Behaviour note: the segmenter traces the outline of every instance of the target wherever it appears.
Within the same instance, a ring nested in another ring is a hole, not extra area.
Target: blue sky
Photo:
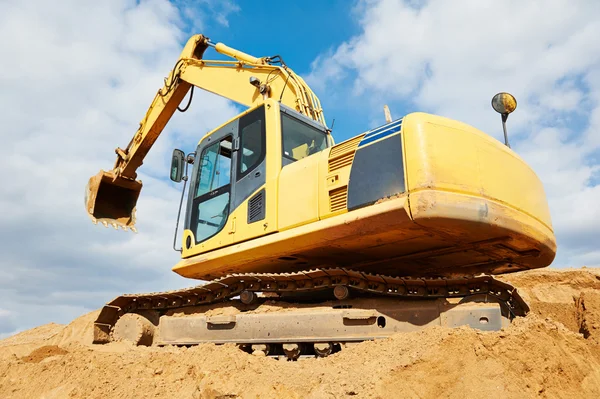
[[[310,74],[313,61],[320,55],[334,49],[338,44],[360,32],[360,28],[357,17],[360,10],[357,3],[345,0],[289,2],[280,2],[275,7],[272,1],[240,2],[237,7],[233,5],[218,8],[219,13],[227,9],[227,26],[215,19],[206,18],[206,29],[200,32],[189,19],[185,20],[185,31],[190,34],[202,33],[211,38],[213,42],[222,42],[230,46],[259,57],[279,54],[294,71],[304,77]],[[340,106],[323,93],[317,93],[322,96],[323,107],[326,111],[328,126],[335,119],[336,140],[341,141],[369,128],[369,121],[364,118],[356,118],[356,109]],[[221,59],[224,57],[214,52],[207,52],[206,58]],[[263,20],[268,21],[264,27],[260,27]],[[201,11],[202,3],[195,8]]]
[[[547,193],[559,247],[554,267],[600,266],[600,54],[597,50],[600,33],[600,11],[596,1],[541,0],[521,1],[367,0],[283,2],[219,0],[107,0],[0,1],[0,36],[10,39],[0,41],[0,116],[3,121],[0,151],[1,182],[0,204],[0,337],[50,321],[63,323],[98,307],[120,293],[164,290],[192,285],[169,270],[179,257],[170,247],[181,188],[166,180],[172,148],[193,149],[200,137],[240,111],[239,107],[212,94],[196,91],[190,111],[175,116],[139,170],[145,186],[137,208],[139,234],[128,234],[92,225],[83,210],[84,187],[89,177],[113,166],[115,146],[125,147],[190,34],[200,33],[257,56],[281,54],[291,68],[304,77],[321,99],[329,124],[335,117],[334,136],[338,142],[384,123],[383,104],[389,104],[394,119],[413,111],[430,112],[466,122],[502,141],[500,118],[490,107],[491,96],[503,90],[515,94],[519,105],[508,121],[512,148],[531,165],[543,181]]]

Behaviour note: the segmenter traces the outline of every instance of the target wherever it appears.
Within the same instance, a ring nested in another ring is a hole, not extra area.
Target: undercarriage
[[[100,313],[94,327],[94,343],[127,340],[139,345],[172,345],[185,346],[207,343],[221,344],[232,343],[246,351],[271,356],[284,356],[291,360],[304,356],[326,356],[354,343],[388,337],[393,334],[414,331],[434,325],[448,327],[468,326],[485,331],[494,331],[508,325],[514,317],[526,315],[529,309],[515,288],[490,276],[451,279],[447,278],[425,278],[393,277],[363,273],[340,268],[281,274],[234,274],[193,288],[150,294],[123,295],[106,304]]]

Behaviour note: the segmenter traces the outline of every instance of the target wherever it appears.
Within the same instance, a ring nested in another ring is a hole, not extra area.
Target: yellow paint
[[[550,214],[542,183],[531,168],[514,152],[493,138],[470,126],[447,118],[415,112],[405,117],[403,121],[403,138],[408,188],[411,194],[421,190],[432,189],[473,195],[499,202],[533,217],[551,230]]]
[[[278,254],[286,253],[290,255],[294,251],[300,252],[321,247],[327,247],[329,243],[334,243],[351,236],[369,233],[388,228],[392,225],[402,225],[410,221],[407,212],[407,202],[405,197],[362,209],[358,211],[341,215],[301,226],[291,229],[227,247],[208,253],[182,260],[172,269],[185,277],[204,279],[211,279],[218,275],[226,274],[238,269],[243,265],[248,269],[276,271],[284,272],[289,268],[288,261],[277,260]],[[299,265],[298,269],[307,269],[305,265]]]
[[[320,153],[285,166],[280,173],[279,184],[278,201],[277,206],[279,210],[278,226],[280,231],[318,220],[319,216],[319,167],[320,163],[318,161],[326,151]]]
[[[229,56],[243,62],[250,64],[264,64],[263,60],[238,50],[232,48],[222,43],[217,43],[215,46],[215,50],[222,54]]]

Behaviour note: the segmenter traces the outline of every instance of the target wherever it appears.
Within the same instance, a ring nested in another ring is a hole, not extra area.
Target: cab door
[[[267,177],[267,162],[273,163],[273,156],[269,157],[267,148],[279,148],[279,158],[281,153],[281,142],[274,133],[271,138],[276,142],[267,143],[267,131],[268,113],[278,114],[278,108],[272,106],[268,110],[263,105],[244,113],[239,118],[216,130],[202,140],[198,147],[190,194],[186,219],[183,257],[204,253],[226,246],[270,233],[276,229],[277,176]],[[273,115],[270,120],[275,121]]]
[[[232,226],[229,224],[233,186],[233,173],[235,161],[234,141],[237,136],[237,120],[215,131],[201,142],[198,147],[188,202],[184,241],[185,255],[204,252],[232,244],[233,242]]]
[[[265,234],[264,224],[267,218],[267,211],[268,207],[267,198],[268,191],[266,186],[267,178],[267,160],[266,123],[265,106],[260,106],[239,118],[238,133],[235,146],[235,165],[234,169],[235,181],[233,189],[232,206],[233,211],[232,215],[235,219],[235,242],[243,241],[261,235]]]

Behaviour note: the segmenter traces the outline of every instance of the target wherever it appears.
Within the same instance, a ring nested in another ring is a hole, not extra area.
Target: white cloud
[[[223,26],[228,27],[229,23],[228,19],[230,14],[234,14],[240,11],[240,9],[236,4],[229,0],[221,0],[217,1],[209,0],[174,0],[174,3],[177,5],[185,19],[189,20],[194,25],[203,25],[206,18],[206,14],[208,14],[212,20]],[[210,10],[208,13],[201,11],[206,9]]]
[[[404,2],[399,0],[371,0],[358,2],[361,33],[314,61],[309,81],[317,88],[328,88],[327,93],[335,93],[337,99],[344,98],[339,94],[349,83],[353,103],[357,105],[357,98],[374,113],[380,114],[383,103],[391,102],[409,112],[420,110],[439,114],[463,121],[490,133],[503,142],[499,118],[490,108],[490,98],[499,91],[512,92],[518,100],[518,109],[509,119],[509,132],[512,146],[538,173],[546,187],[559,247],[555,266],[599,265],[600,209],[600,188],[597,184],[599,170],[600,122],[600,53],[597,48],[600,31],[600,8],[595,0],[573,2],[562,0],[521,2],[516,0],[497,2],[476,0],[456,2],[440,0]]]
[[[188,113],[176,115],[164,135],[160,137],[140,171],[144,184],[137,211],[139,235],[92,225],[82,206],[86,181],[101,169],[111,169],[115,159],[114,148],[126,146],[155,94],[175,62],[187,37],[185,15],[167,0],[127,1],[62,1],[59,8],[55,3],[43,1],[0,1],[0,36],[0,112],[2,123],[0,130],[0,227],[0,298],[3,308],[0,314],[0,335],[50,321],[65,322],[87,310],[96,308],[120,293],[154,291],[193,285],[194,281],[181,279],[170,270],[180,256],[171,249],[180,187],[163,180],[168,174],[169,152],[176,146],[191,152],[203,134],[238,112],[227,100],[197,90]],[[228,14],[221,8],[216,8],[222,19]]]

